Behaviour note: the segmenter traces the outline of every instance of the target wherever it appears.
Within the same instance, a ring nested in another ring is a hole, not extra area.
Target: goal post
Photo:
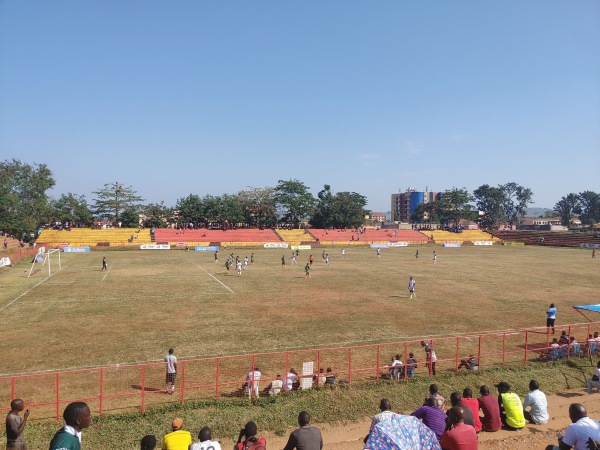
[[[34,269],[38,268],[35,272],[42,270],[46,265],[48,269],[48,276],[52,275],[53,269],[55,272],[62,269],[61,262],[61,253],[60,249],[50,249],[46,252],[44,247],[42,247],[35,256],[32,262],[31,268],[29,272],[28,277],[29,277],[34,273]]]

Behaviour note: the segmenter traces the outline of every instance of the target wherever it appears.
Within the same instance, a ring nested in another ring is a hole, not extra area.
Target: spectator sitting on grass
[[[530,380],[529,387],[530,391],[527,395],[523,402],[524,416],[531,424],[544,424],[548,422],[549,418],[547,407],[547,400],[545,394],[539,390],[539,383],[535,380]],[[530,411],[525,410],[528,406],[532,407]]]
[[[438,440],[440,440],[446,428],[446,423],[447,415],[438,406],[439,399],[431,397],[426,400],[426,405],[422,406],[410,414],[421,420],[429,428],[435,433]]]
[[[438,401],[438,406],[443,412],[445,409],[445,398],[438,393],[438,388],[436,384],[430,384],[429,389],[429,395],[425,397],[425,399],[423,403],[423,405],[427,405],[427,399],[432,398],[432,397],[437,399]]]
[[[459,370],[463,367],[467,369],[468,370],[478,370],[478,366],[479,366],[477,358],[475,358],[475,356],[471,354],[465,361],[465,359],[461,360],[461,362],[458,367]]]
[[[453,392],[450,397],[452,407],[459,407],[463,408],[463,419],[464,423],[471,426],[475,429],[474,415],[470,408],[463,405],[462,400],[462,395],[457,392]],[[449,412],[447,410],[447,415]]]
[[[183,423],[183,419],[179,418],[175,418],[172,422],[171,427],[172,431],[163,437],[161,445],[161,449],[166,450],[176,450],[188,448],[192,443],[192,438],[190,432],[182,429]]]
[[[336,376],[335,375],[330,367],[329,366],[326,370],[325,379],[325,384],[326,386],[330,386],[335,385],[336,380]]]
[[[370,428],[369,433],[364,439],[364,443],[366,443],[370,435],[374,428],[377,424],[386,420],[390,417],[396,413],[391,411],[391,404],[387,398],[383,398],[380,402],[380,412],[373,417]]]
[[[464,409],[470,409],[473,415],[474,423],[474,428],[478,434],[482,429],[482,424],[479,415],[479,405],[478,400],[473,398],[473,394],[471,388],[466,388],[463,390],[462,403]]]
[[[154,450],[156,447],[156,442],[157,444],[156,437],[153,435],[147,435],[142,438],[140,443],[141,445],[141,450]]]
[[[263,438],[256,438],[257,430],[257,426],[254,422],[250,421],[245,426],[240,432],[237,443],[234,447],[234,450],[244,450],[248,448],[250,444],[254,444],[258,443],[266,447],[266,440]],[[241,440],[244,438],[244,441]]]
[[[480,386],[480,392],[481,396],[477,399],[478,401],[479,407],[482,411],[484,415],[481,419],[482,423],[482,430],[490,432],[495,432],[501,429],[502,425],[501,419],[500,408],[497,399],[490,395],[489,388],[485,385]]]
[[[221,450],[220,442],[212,440],[212,433],[210,427],[203,427],[200,431],[198,436],[199,442],[193,444],[190,448],[190,450]]]
[[[526,423],[523,410],[523,406],[519,397],[516,393],[510,392],[510,385],[506,382],[503,381],[496,385],[499,393],[498,402],[500,407],[501,419],[504,428],[508,430],[518,430],[524,428]]]

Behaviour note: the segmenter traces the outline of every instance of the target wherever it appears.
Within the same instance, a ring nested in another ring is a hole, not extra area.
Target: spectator
[[[409,357],[407,360],[407,364],[406,368],[408,377],[413,378],[414,376],[414,372],[417,367],[417,361],[414,357],[414,353],[410,352],[412,353],[409,353]]]
[[[6,433],[7,443],[6,450],[27,450],[27,445],[25,440],[23,434],[30,412],[27,408],[22,419],[19,413],[25,409],[24,403],[22,399],[13,399],[10,404],[11,408],[6,418]]]
[[[388,399],[384,398],[380,401],[380,412],[373,417],[370,428],[369,433],[364,439],[364,443],[366,443],[370,435],[377,424],[384,421],[388,419],[395,414],[391,410],[391,405]]]
[[[600,361],[599,361],[596,368],[594,373],[592,376],[592,378],[587,380],[587,390],[588,394],[591,394],[594,387],[598,389],[600,392]]]
[[[246,377],[246,381],[245,385],[248,393],[248,398],[252,398],[253,394],[257,399],[259,396],[259,382],[262,376],[262,374],[258,367],[254,367],[254,369],[248,372]]]
[[[558,446],[550,445],[546,447],[546,450],[568,450],[572,448],[576,450],[587,450],[590,440],[592,443],[600,441],[600,423],[588,417],[586,409],[584,405],[577,403],[572,403],[569,408],[569,416],[572,424],[567,427],[564,436],[559,435]]]
[[[275,396],[279,394],[283,388],[283,382],[280,374],[277,374],[276,379],[271,381],[268,387],[268,392],[269,396]]]
[[[183,419],[179,418],[175,418],[172,422],[171,427],[172,431],[164,436],[162,440],[161,449],[166,450],[187,450],[192,444],[192,439],[190,431],[182,430],[183,423]]]
[[[477,358],[473,355],[472,354],[465,360],[466,359],[461,360],[461,362],[458,367],[459,370],[463,367],[467,369],[468,370],[478,370],[478,366],[479,366]]]
[[[465,388],[463,391],[462,402],[463,408],[468,408],[471,412],[473,416],[474,422],[474,427],[476,432],[479,433],[482,429],[482,424],[479,415],[479,405],[478,400],[473,398],[473,394],[471,388]]]
[[[320,367],[318,377],[315,378],[317,378],[318,386],[324,386],[326,379],[324,371],[324,369]]]
[[[234,447],[234,450],[249,450],[255,448],[259,448],[259,445],[266,449],[266,440],[263,438],[256,438],[257,430],[257,426],[254,422],[250,421],[245,426],[240,432],[237,443]],[[241,439],[244,438],[244,441]]]
[[[431,344],[424,342],[426,341],[421,341],[421,345],[424,349],[426,354],[426,364],[431,375],[436,375],[436,367],[435,369],[437,358],[435,352]]]
[[[325,386],[331,386],[335,385],[336,380],[336,376],[335,375],[330,367],[329,366],[326,370],[325,379]]]
[[[435,433],[414,416],[410,416],[397,414],[392,414],[385,421],[377,424],[374,428],[364,446],[364,450],[379,450],[383,448],[388,448],[420,450],[440,450],[441,448]]]
[[[500,408],[501,420],[505,429],[512,430],[518,430],[523,428],[526,424],[523,412],[523,406],[519,397],[516,393],[510,392],[510,385],[506,382],[503,381],[496,385],[495,385],[499,392],[498,401]]]
[[[198,437],[200,442],[195,443],[191,446],[190,450],[221,450],[220,443],[212,440],[212,433],[210,427],[203,427],[200,431]]]
[[[530,380],[529,387],[530,391],[525,398],[524,403],[523,401],[524,416],[526,420],[533,424],[544,424],[548,422],[549,418],[547,407],[547,400],[545,394],[539,390],[539,383],[535,380]],[[531,407],[531,411],[524,410],[529,406]]]
[[[410,414],[419,419],[436,434],[436,437],[440,440],[445,430],[447,415],[440,409],[438,404],[439,400],[433,397],[431,397],[426,400],[426,404]]]
[[[461,407],[455,406],[448,411],[448,429],[443,435],[440,441],[441,447],[445,450],[477,450],[478,444],[477,435],[474,428],[464,423],[464,415],[465,409]]]
[[[81,438],[83,429],[88,428],[91,423],[92,417],[89,407],[85,402],[73,402],[68,404],[63,413],[63,418],[65,421],[65,426],[58,431],[54,436],[49,446],[49,450],[80,450],[81,446]]]
[[[478,401],[479,407],[482,411],[484,415],[482,419],[482,430],[490,432],[495,432],[501,429],[502,425],[501,419],[500,408],[497,399],[490,395],[489,388],[485,385],[480,386],[480,392],[481,396],[477,399]]]
[[[156,437],[153,435],[147,435],[142,438],[140,443],[141,445],[141,450],[154,450],[156,446],[157,440],[156,442]]]
[[[401,355],[396,353],[395,357],[392,358],[392,362],[390,366],[389,371],[391,379],[398,380],[398,381],[402,378],[403,378],[404,373],[403,372],[403,364],[401,360]]]
[[[475,428],[474,416],[471,410],[462,404],[462,395],[457,392],[453,392],[450,397],[452,407],[460,407],[464,409],[463,413],[463,417],[464,423],[471,426]],[[447,413],[448,414],[449,410]]]
[[[431,384],[429,387],[429,394],[425,399],[423,405],[427,405],[427,400],[432,397],[438,400],[438,406],[443,412],[445,409],[445,398],[438,393],[438,388],[436,384]]]
[[[284,382],[286,391],[292,391],[299,381],[299,379],[296,371],[294,368],[290,368],[289,372],[286,375],[285,384]]]
[[[166,368],[165,392],[172,395],[175,391],[175,382],[177,371],[177,359],[174,353],[174,349],[170,348],[167,354],[164,359]],[[168,388],[171,387],[171,389]]]
[[[547,322],[546,327],[547,325],[548,333],[552,328],[552,334],[555,334],[555,322],[557,310],[554,304],[552,302],[546,312],[547,316]]]
[[[323,448],[323,441],[320,430],[317,428],[309,425],[311,417],[309,413],[305,411],[299,412],[298,423],[300,427],[292,432],[284,449],[285,450],[291,450],[295,449],[302,450],[319,450]]]

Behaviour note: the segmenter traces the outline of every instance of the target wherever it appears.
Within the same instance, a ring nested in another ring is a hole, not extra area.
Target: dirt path
[[[600,419],[600,393],[589,395],[583,389],[577,389],[564,392],[556,395],[548,396],[550,419],[546,425],[527,425],[523,430],[518,432],[501,430],[495,433],[479,433],[479,450],[527,450],[544,449],[547,444],[556,444],[556,432],[560,431],[564,433],[564,429],[569,425],[568,408],[571,403],[581,403],[585,405],[591,418],[596,420]],[[324,450],[363,450],[362,440],[368,431],[370,424],[370,419],[356,423],[335,425],[318,425],[322,432],[324,440]],[[285,436],[266,435],[269,448],[274,449],[284,448],[289,434]],[[411,411],[404,411],[405,414]]]

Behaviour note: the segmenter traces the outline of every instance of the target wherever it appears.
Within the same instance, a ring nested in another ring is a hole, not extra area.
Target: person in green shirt
[[[498,399],[500,408],[502,423],[505,429],[512,430],[518,430],[524,428],[526,422],[525,420],[523,406],[520,398],[516,393],[510,392],[510,386],[507,382],[501,381],[496,387],[499,393]]]
[[[58,431],[54,436],[49,446],[49,450],[80,450],[81,446],[81,442],[82,430],[89,427],[91,423],[92,417],[89,407],[85,402],[73,402],[68,404],[63,413],[63,417],[65,421],[65,426]]]

